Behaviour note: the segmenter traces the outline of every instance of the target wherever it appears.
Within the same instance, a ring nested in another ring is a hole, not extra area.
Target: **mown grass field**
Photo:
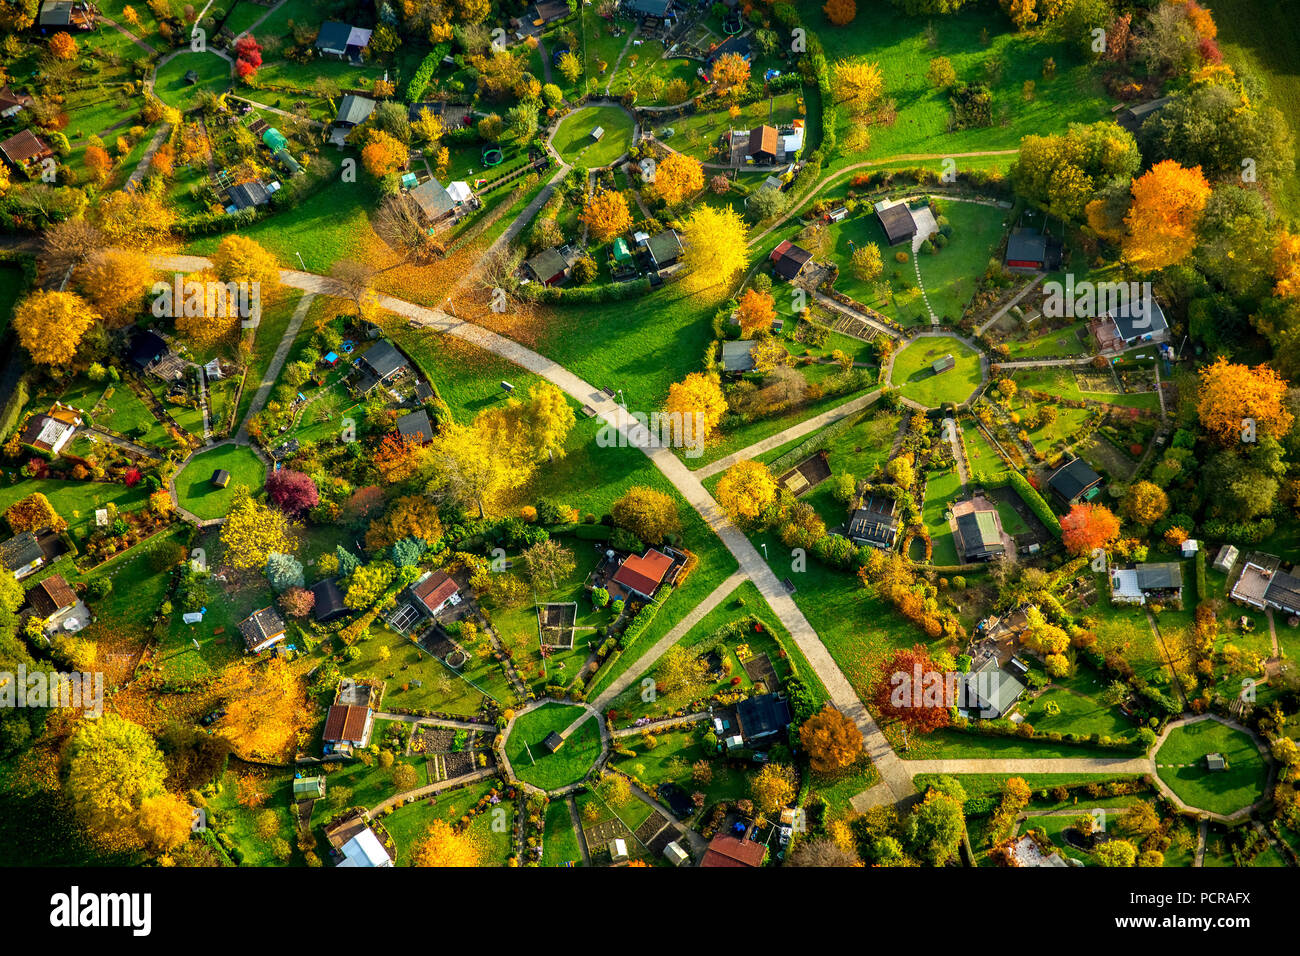
[[[610,106],[583,107],[564,117],[557,126],[552,144],[566,162],[579,164],[592,168],[608,165],[625,153],[631,144],[633,120],[622,108]],[[599,142],[590,135],[598,127],[605,131]]]
[[[1253,740],[1246,734],[1211,719],[1175,727],[1154,756],[1158,775],[1188,806],[1228,815],[1251,804],[1263,794],[1269,771]],[[1205,757],[1211,753],[1219,753],[1226,759],[1227,769],[1213,773],[1206,768]]]
[[[175,478],[176,493],[180,506],[205,519],[226,516],[238,488],[244,486],[255,496],[265,484],[266,466],[250,448],[229,443],[194,456]],[[230,475],[229,484],[223,488],[217,487],[211,480],[217,469],[227,470]]]
[[[969,398],[982,380],[980,357],[979,353],[952,336],[928,337],[917,338],[896,354],[891,370],[890,381],[906,397],[930,407],[938,407],[947,402],[960,403]],[[935,374],[932,363],[950,354],[955,362],[955,367]]]

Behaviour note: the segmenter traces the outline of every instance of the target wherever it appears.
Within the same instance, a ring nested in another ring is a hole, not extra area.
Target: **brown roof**
[[[615,582],[646,596],[651,596],[662,581],[672,564],[672,558],[654,549],[650,549],[644,556],[631,555],[623,563],[613,577]]]
[[[431,613],[435,611],[459,590],[454,580],[442,572],[435,572],[425,579],[413,586],[412,591],[414,595],[426,608]]]
[[[43,618],[47,618],[61,610],[75,605],[77,601],[76,594],[60,574],[53,574],[40,582],[28,592],[28,598],[31,604]]]
[[[28,95],[14,92],[10,86],[6,85],[0,89],[0,111],[6,110],[15,106],[26,107],[32,103],[32,98]]]
[[[778,131],[774,126],[763,125],[750,131],[748,147],[748,154],[752,156],[760,152],[776,156],[778,140]]]
[[[727,835],[717,835],[711,842],[701,863],[702,867],[760,867],[766,851],[765,845],[749,840],[743,840]]]
[[[336,705],[331,706],[327,716],[323,738],[327,742],[350,741],[362,741],[368,714],[368,708],[355,705]]]
[[[0,150],[8,160],[16,165],[20,165],[30,160],[43,158],[52,155],[52,150],[38,137],[29,129],[25,129],[0,143]]]

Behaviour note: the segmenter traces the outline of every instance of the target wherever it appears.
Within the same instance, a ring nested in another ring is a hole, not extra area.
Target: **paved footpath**
[[[736,571],[724,581],[647,651],[625,669],[592,703],[593,709],[602,714],[616,698],[643,674],[647,672],[662,655],[682,638],[701,620],[715,608],[744,581],[744,575]]]
[[[833,422],[863,410],[879,399],[882,390],[877,389],[811,418],[804,420],[737,452],[720,459],[695,471],[695,475],[702,480],[725,470],[738,461],[755,458],[768,451],[782,446],[796,439],[820,430]]]

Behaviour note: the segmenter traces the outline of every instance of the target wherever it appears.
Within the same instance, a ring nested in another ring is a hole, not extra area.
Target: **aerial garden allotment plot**
[[[1300,338],[1300,213],[1294,179],[1300,32],[1277,0],[852,0],[712,4],[674,0],[365,4],[256,0],[213,4],[0,2],[0,705],[21,673],[104,690],[87,706],[0,706],[0,862],[12,865],[321,869],[356,867],[929,867],[1157,869],[1300,866]],[[919,674],[944,696],[890,692]]]

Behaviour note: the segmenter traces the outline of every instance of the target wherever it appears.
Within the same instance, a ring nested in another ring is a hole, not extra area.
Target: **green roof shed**
[[[262,135],[262,142],[269,147],[273,153],[286,149],[288,144],[286,138],[277,128],[271,127],[264,131]]]

